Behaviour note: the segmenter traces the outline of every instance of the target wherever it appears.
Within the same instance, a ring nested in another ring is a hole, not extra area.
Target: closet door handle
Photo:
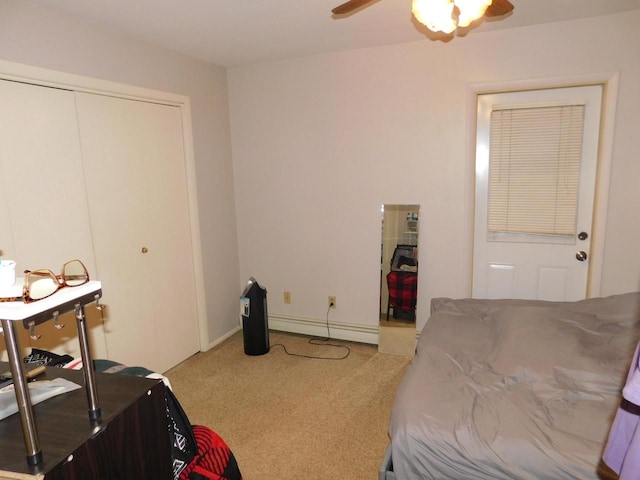
[[[146,247],[142,247],[141,252],[144,254],[148,253],[148,248]]]

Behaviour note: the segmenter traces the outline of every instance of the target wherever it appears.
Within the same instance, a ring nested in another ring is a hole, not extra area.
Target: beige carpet
[[[346,360],[317,360],[286,355],[278,343],[284,344],[288,351],[311,356],[339,357],[346,353],[344,349],[310,345],[307,337],[271,332],[271,352],[261,356],[244,355],[242,333],[238,334],[208,352],[198,354],[166,373],[180,402],[193,423],[207,425],[223,437],[234,452],[245,480],[259,480],[272,478],[318,480],[340,478],[356,480],[376,479],[388,441],[389,415],[395,391],[411,358],[377,353],[377,346],[348,342],[334,341],[352,348]]]

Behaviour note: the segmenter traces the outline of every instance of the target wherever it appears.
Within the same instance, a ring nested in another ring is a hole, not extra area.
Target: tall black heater
[[[255,279],[251,276],[244,290],[240,299],[240,306],[243,330],[244,346],[245,355],[262,355],[268,353],[270,348],[269,339],[268,322],[267,303],[266,296],[267,292],[265,288],[261,287]]]

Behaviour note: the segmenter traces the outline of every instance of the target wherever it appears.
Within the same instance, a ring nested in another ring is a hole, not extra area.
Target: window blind
[[[555,105],[496,109],[491,113],[490,144],[488,228],[491,233],[504,233],[570,237],[575,235],[584,117],[584,105]]]

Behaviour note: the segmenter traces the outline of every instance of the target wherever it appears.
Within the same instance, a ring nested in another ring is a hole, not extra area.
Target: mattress
[[[573,302],[554,302],[514,300],[433,299],[432,315],[421,333],[416,354],[397,391],[391,415],[390,432],[394,473],[402,480],[455,479],[599,479],[598,473],[607,476],[600,460],[635,347],[640,337],[640,292]]]

